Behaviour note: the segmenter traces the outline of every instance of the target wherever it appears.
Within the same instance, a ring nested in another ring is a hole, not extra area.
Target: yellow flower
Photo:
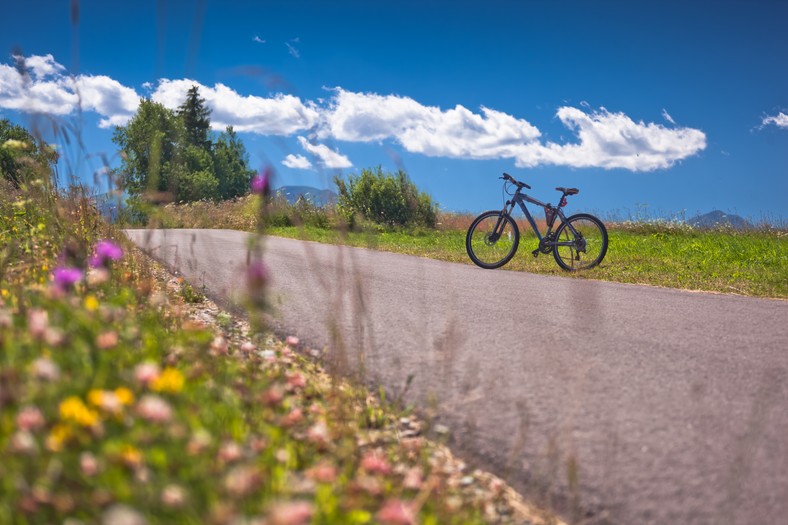
[[[3,289],[1,290],[0,291],[0,295],[7,298],[10,294],[10,293],[7,289]]]
[[[134,396],[131,390],[125,387],[120,387],[115,390],[115,394],[122,405],[127,405],[125,406],[131,405],[134,401]]]
[[[97,407],[101,407],[102,405],[104,391],[93,389],[88,392],[87,398],[90,405]]]
[[[160,392],[169,392],[176,393],[182,390],[184,382],[184,377],[177,369],[171,368],[165,368],[159,376],[152,381],[151,386],[152,390]]]
[[[131,445],[125,445],[121,451],[120,456],[123,462],[129,466],[134,467],[139,466],[142,462],[142,454],[138,449]]]
[[[74,422],[81,426],[90,427],[94,426],[98,421],[98,415],[95,411],[88,408],[79,397],[71,396],[60,403],[59,408],[60,417],[64,420]]]
[[[97,299],[94,295],[88,295],[84,301],[84,305],[87,310],[91,312],[95,312],[99,307],[99,303]]]
[[[71,429],[67,425],[61,424],[57,424],[51,431],[46,440],[46,447],[53,452],[57,452],[61,450],[64,443],[71,435]]]

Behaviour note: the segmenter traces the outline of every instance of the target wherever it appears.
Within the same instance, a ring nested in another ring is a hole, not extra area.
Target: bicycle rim
[[[599,221],[590,216],[576,216],[570,218],[558,229],[556,241],[559,245],[555,246],[554,255],[556,262],[564,269],[570,271],[577,271],[592,268],[601,262],[606,253],[608,241],[606,229]],[[569,224],[579,233],[578,238],[567,225]]]
[[[474,221],[469,230],[466,241],[468,254],[474,263],[481,267],[490,269],[502,266],[508,262],[515,254],[519,241],[519,232],[513,220],[506,215],[499,226],[499,220],[501,216],[499,212],[490,212],[481,216]]]

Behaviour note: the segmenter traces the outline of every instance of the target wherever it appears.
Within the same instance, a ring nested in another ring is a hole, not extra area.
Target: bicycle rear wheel
[[[591,268],[599,264],[605,256],[608,246],[608,235],[604,224],[597,218],[589,214],[577,214],[568,218],[556,231],[556,245],[553,251],[554,258],[560,267],[568,271],[577,271]]]
[[[466,249],[469,256],[474,263],[482,268],[489,269],[499,268],[511,260],[518,247],[520,234],[516,223],[508,214],[504,214],[500,211],[488,211],[476,218],[469,228],[466,238]]]

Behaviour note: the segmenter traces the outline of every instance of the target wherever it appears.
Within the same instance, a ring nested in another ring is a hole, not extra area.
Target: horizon
[[[405,3],[372,5],[349,1],[330,6],[306,2],[207,4],[195,10],[185,1],[123,7],[120,11],[92,0],[79,2],[76,15],[66,4],[53,9],[41,0],[8,6],[9,20],[20,20],[0,36],[6,56],[0,63],[0,118],[50,133],[52,125],[70,128],[85,148],[62,144],[59,171],[66,179],[102,190],[102,169],[120,164],[111,138],[113,126],[127,123],[142,96],[177,108],[190,85],[197,85],[210,108],[214,132],[232,124],[248,150],[252,169],[275,168],[275,185],[303,185],[330,190],[333,178],[380,165],[386,172],[402,169],[445,210],[472,213],[502,206],[499,176],[504,171],[532,185],[534,197],[551,202],[555,186],[578,186],[581,195],[570,200],[570,210],[609,214],[644,211],[661,217],[692,216],[718,210],[759,222],[785,223],[788,205],[776,196],[788,194],[788,70],[788,37],[779,24],[788,17],[788,5],[749,6],[740,2],[719,2],[711,8],[668,2],[545,5],[503,2]]]

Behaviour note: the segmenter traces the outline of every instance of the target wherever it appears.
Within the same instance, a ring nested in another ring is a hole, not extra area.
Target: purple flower
[[[90,265],[95,268],[107,267],[110,262],[120,260],[123,256],[123,251],[121,247],[110,240],[102,240],[95,246],[95,255],[89,259]]]
[[[74,285],[82,279],[83,273],[80,269],[72,267],[59,267],[54,269],[53,273],[54,283],[57,288],[64,291],[71,289]]]
[[[252,193],[260,195],[267,195],[270,189],[269,186],[269,171],[267,168],[263,173],[254,176],[251,181],[251,189]]]
[[[247,283],[250,290],[254,291],[262,289],[266,284],[268,280],[268,271],[265,265],[260,261],[256,261],[248,265],[246,279],[247,277]]]

